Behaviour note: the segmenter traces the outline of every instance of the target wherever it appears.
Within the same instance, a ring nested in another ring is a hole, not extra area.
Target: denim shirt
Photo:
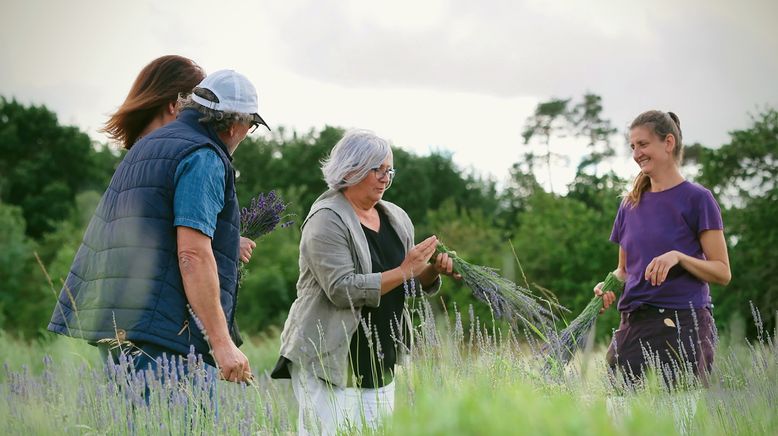
[[[224,165],[216,152],[208,147],[203,147],[182,160],[176,170],[174,181],[175,188],[174,203],[174,226],[183,226],[195,229],[212,238],[216,227],[217,216],[224,206],[225,174]]]

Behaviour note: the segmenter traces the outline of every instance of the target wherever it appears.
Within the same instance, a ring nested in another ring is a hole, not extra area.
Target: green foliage
[[[241,204],[248,204],[248,201],[259,193],[274,190],[286,191],[293,188],[297,193],[297,206],[306,213],[315,199],[326,189],[326,184],[323,180],[320,169],[320,162],[343,135],[343,129],[326,127],[318,133],[311,131],[303,135],[295,133],[288,137],[282,128],[270,139],[259,138],[259,139],[250,138],[241,143],[234,155],[234,163],[238,176],[236,186]]]
[[[44,107],[26,106],[0,97],[0,196],[5,202],[21,206],[27,226],[26,233],[34,239],[55,228],[54,223],[67,216],[73,207],[76,193],[83,189],[96,188],[103,189],[106,181],[107,168],[98,165],[109,166],[116,159],[109,151],[96,152],[88,136],[75,127],[60,126],[55,114]]]
[[[533,137],[542,136],[545,143],[548,144],[551,136],[555,131],[563,128],[560,123],[570,119],[570,113],[568,105],[572,99],[556,99],[556,98],[538,104],[533,115],[527,119],[522,135],[525,145],[529,143]]]
[[[286,228],[279,228],[258,240],[250,262],[246,267],[246,274],[239,291],[239,302],[236,316],[241,330],[250,333],[262,332],[272,326],[282,326],[292,302],[296,296],[296,283],[298,276],[298,267],[300,227],[305,216],[297,204],[299,197],[290,191],[282,194],[284,199],[292,203],[287,211],[293,214],[294,224]]]
[[[605,159],[615,155],[615,151],[611,143],[611,137],[618,131],[611,125],[610,120],[602,118],[602,98],[596,94],[586,93],[581,101],[572,108],[570,116],[574,129],[574,135],[587,138],[590,154],[581,161],[578,166],[578,173],[582,172],[589,167],[593,167],[595,176],[597,172],[597,165]]]
[[[436,210],[447,202],[453,202],[457,210],[478,210],[487,214],[493,213],[497,205],[495,198],[495,186],[493,181],[479,178],[471,174],[463,175],[460,169],[454,164],[451,153],[443,151],[436,151],[427,156],[418,156],[397,148],[394,152],[394,163],[398,172],[392,186],[385,195],[385,199],[393,202],[404,208],[416,226],[422,226],[427,222],[428,212]]]
[[[237,187],[241,204],[246,204],[249,199],[261,191],[294,189],[299,195],[298,205],[305,214],[315,199],[327,189],[320,169],[321,163],[344,133],[342,128],[326,127],[320,132],[309,132],[303,135],[287,135],[283,129],[271,139],[250,139],[241,144],[235,154],[234,164],[239,174]],[[454,163],[450,153],[441,151],[432,153],[428,156],[419,156],[396,147],[393,151],[397,175],[391,188],[387,191],[385,199],[396,203],[403,207],[417,226],[425,223],[427,211],[437,209],[446,199],[454,199],[458,208],[479,208],[485,211],[492,211],[496,206],[494,182],[478,178],[472,175],[463,176]]]
[[[530,198],[526,208],[519,217],[521,225],[513,238],[515,249],[530,283],[535,283],[553,292],[561,303],[572,311],[570,318],[574,318],[586,305],[592,297],[594,286],[610,271],[614,270],[618,257],[618,247],[608,241],[607,237],[610,233],[618,202],[617,194],[612,191],[599,191],[599,196],[589,199],[591,206],[571,196],[563,197],[543,192],[537,193]],[[599,332],[609,334],[615,323],[615,311],[609,311],[600,324]],[[604,210],[609,198],[611,203],[609,213]]]
[[[515,283],[525,283],[518,264],[524,268],[528,282],[551,290],[575,316],[590,298],[592,288],[603,275],[615,267],[618,249],[608,239],[619,198],[627,182],[610,173],[598,175],[597,164],[612,153],[610,121],[602,117],[602,99],[594,94],[585,94],[581,100],[555,99],[540,104],[523,131],[525,140],[547,142],[561,135],[586,140],[589,154],[564,196],[546,192],[534,177],[535,154],[514,164],[504,187],[498,191],[493,180],[482,178],[455,165],[451,153],[438,150],[422,157],[395,146],[394,157],[397,176],[385,198],[405,208],[416,226],[417,240],[434,233],[472,263],[494,266]],[[50,110],[2,99],[0,103],[0,251],[0,327],[29,336],[44,329],[54,303],[54,297],[67,273],[91,214],[121,157],[105,146],[96,146],[77,128],[61,126]],[[715,150],[696,144],[687,147],[687,159],[700,167],[697,181],[711,188],[722,204],[733,277],[729,287],[712,286],[718,325],[725,328],[729,318],[750,318],[749,299],[755,302],[771,328],[778,303],[778,287],[772,277],[778,262],[778,232],[773,222],[778,210],[778,159],[778,112],[769,108],[754,118],[753,125],[732,133],[731,142]],[[321,177],[320,163],[345,131],[339,127],[299,134],[279,128],[271,139],[247,139],[235,152],[238,194],[243,205],[260,192],[279,191],[289,203],[296,224],[259,240],[241,291],[237,317],[244,331],[251,334],[282,322],[296,293],[299,228],[313,201],[327,188]],[[458,283],[446,279],[441,296],[450,314],[455,304],[464,311],[471,303],[480,319],[490,319],[489,310]],[[617,321],[615,309],[600,317],[600,338],[606,337]],[[36,260],[36,252],[51,277],[54,293]],[[515,245],[516,259],[507,240]]]
[[[454,250],[470,263],[495,267],[500,267],[505,277],[514,280],[514,264],[510,255],[510,248],[488,216],[479,210],[465,210],[457,211],[456,206],[453,200],[448,200],[439,209],[429,212],[427,228],[422,234],[435,234],[439,240]],[[483,320],[492,320],[489,307],[475,298],[471,290],[459,282],[445,278],[442,292],[440,298],[446,303],[446,311],[453,316],[456,308],[463,312],[472,304],[476,316]]]
[[[497,221],[507,237],[511,237],[514,233],[521,225],[520,218],[523,212],[527,210],[530,199],[537,193],[543,192],[542,188],[533,174],[531,164],[529,167],[519,163],[515,163],[510,170],[510,175],[507,183],[504,189],[499,195],[499,207],[496,211]]]
[[[774,225],[778,212],[778,110],[768,109],[753,119],[753,125],[747,129],[732,132],[730,142],[715,150],[706,150],[700,157],[702,172],[699,180],[711,188],[723,202],[725,233],[730,243],[729,254],[733,279],[727,287],[713,286],[713,295],[717,310],[730,316],[736,313],[745,318],[751,318],[749,300],[760,309],[766,321],[766,328],[771,329],[776,325],[776,311],[778,307],[778,283],[774,278],[778,260],[778,228]],[[755,333],[752,327],[751,334]]]
[[[0,202],[0,254],[0,306],[0,328],[11,329],[17,329],[24,325],[24,318],[21,314],[27,311],[25,292],[33,283],[30,276],[34,262],[32,254],[36,244],[25,235],[25,224],[20,207],[7,204]]]

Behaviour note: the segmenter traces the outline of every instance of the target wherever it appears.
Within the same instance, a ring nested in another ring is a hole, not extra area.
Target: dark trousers
[[[707,377],[712,368],[717,337],[714,320],[710,309],[706,308],[681,310],[661,308],[645,305],[632,312],[622,312],[620,324],[607,351],[606,360],[613,374],[621,374],[628,383],[641,380],[648,368],[654,368],[668,385],[675,385],[691,372],[707,386]]]

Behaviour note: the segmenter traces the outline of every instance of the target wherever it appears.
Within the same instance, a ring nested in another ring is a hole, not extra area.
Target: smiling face
[[[637,163],[643,173],[649,175],[668,168],[673,165],[676,165],[673,155],[673,151],[675,147],[675,138],[671,134],[662,139],[654,133],[653,129],[646,125],[642,125],[631,128],[630,135],[630,145],[632,149],[633,160]]]

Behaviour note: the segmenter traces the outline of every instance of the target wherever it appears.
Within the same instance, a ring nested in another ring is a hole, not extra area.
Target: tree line
[[[457,167],[448,151],[435,151],[423,156],[395,147],[394,162],[398,174],[384,198],[403,207],[416,225],[417,240],[433,233],[470,262],[499,268],[505,276],[540,293],[554,296],[576,315],[591,298],[593,286],[616,266],[618,248],[607,240],[620,199],[630,182],[602,169],[618,147],[628,147],[603,115],[601,98],[588,93],[580,99],[553,99],[541,103],[525,122],[522,136],[527,147],[515,150],[516,161],[505,184],[499,187],[495,180]],[[28,337],[43,334],[60,288],[93,211],[123,154],[107,144],[95,143],[76,127],[61,125],[55,113],[42,106],[29,106],[0,96],[0,329]],[[752,317],[750,301],[761,311],[766,328],[773,328],[778,307],[778,284],[771,278],[778,265],[778,231],[773,223],[778,213],[778,111],[769,107],[753,117],[749,128],[731,132],[729,142],[711,148],[698,144],[687,145],[687,176],[711,189],[722,206],[733,277],[727,288],[712,286],[717,322],[722,331],[737,329]],[[239,200],[244,205],[259,193],[275,190],[287,200],[295,225],[276,231],[260,239],[239,292],[238,322],[245,333],[257,333],[282,323],[296,293],[299,227],[313,201],[325,188],[319,164],[345,131],[330,126],[302,133],[277,129],[270,137],[246,139],[234,154]],[[555,158],[549,146],[561,136],[576,138],[586,152],[564,194],[560,186],[542,186],[535,174],[550,170]],[[467,314],[472,304],[474,315],[490,324],[489,310],[458,283],[448,282],[433,303],[442,312]],[[618,312],[611,310],[602,317],[598,334],[606,337],[618,323]],[[748,334],[755,335],[754,324],[748,321]]]

